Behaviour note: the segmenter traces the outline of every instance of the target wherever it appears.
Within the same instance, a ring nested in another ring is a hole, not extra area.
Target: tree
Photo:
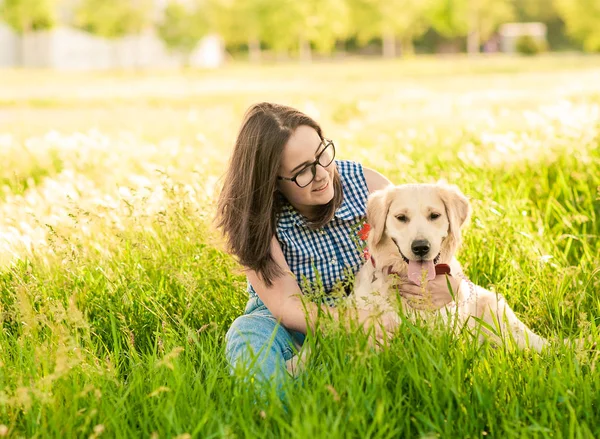
[[[268,0],[211,0],[211,18],[217,32],[221,34],[227,44],[239,45],[247,43],[251,61],[258,61],[261,56],[261,49],[264,43],[277,52],[286,53],[294,49],[297,44],[297,36],[300,28],[301,18],[300,9],[297,2],[289,0],[278,1]]]
[[[546,0],[512,0],[513,6],[517,20],[527,22],[533,21],[540,22],[548,22],[557,18],[557,12],[554,4]]]
[[[541,22],[545,24],[547,28],[547,33],[546,37],[549,44],[554,50],[562,48],[565,49],[572,49],[574,45],[580,45],[572,40],[566,33],[565,23],[559,15],[554,1],[544,0],[513,0],[516,17],[515,21],[524,22]]]
[[[33,31],[46,30],[53,28],[56,23],[56,12],[57,0],[0,0],[0,19],[4,20],[14,31],[21,35],[25,35]],[[21,38],[20,47],[20,56],[23,61],[25,50],[25,38]]]
[[[428,12],[432,6],[432,0],[351,0],[352,19],[358,40],[362,45],[373,38],[381,37],[383,44],[383,57],[391,58],[396,56],[396,41],[400,39],[402,55],[409,55],[414,53],[413,40],[423,34],[428,29]]]
[[[76,10],[75,25],[88,32],[102,37],[111,39],[118,38],[133,34],[138,34],[151,24],[151,16],[153,5],[152,0],[82,0]]]
[[[57,0],[5,0],[0,2],[0,16],[16,33],[23,34],[36,30],[42,30],[51,29],[56,23],[56,15],[55,13]]]
[[[299,8],[298,12],[302,25],[299,30],[299,42],[301,58],[310,59],[311,43],[319,53],[330,54],[334,49],[338,40],[347,39],[350,26],[350,14],[346,0],[305,0],[298,3]]]
[[[211,16],[214,20],[216,28],[228,44],[248,44],[251,61],[259,60],[262,44],[281,54],[299,51],[301,59],[311,60],[312,47],[323,53],[331,53],[336,46],[336,42],[347,38],[349,26],[349,13],[345,0],[282,0],[278,1],[268,0],[212,0]]]
[[[592,52],[600,51],[600,0],[555,0],[556,9],[566,25],[567,34],[576,40],[582,43],[585,50]]]
[[[248,45],[249,54],[251,62],[258,62],[261,57],[261,39],[263,39],[265,31],[265,21],[264,17],[269,5],[268,0],[212,0],[210,4],[211,16],[214,28],[219,33],[226,43],[235,45],[244,44]]]
[[[186,6],[178,1],[171,0],[165,8],[163,17],[157,27],[158,34],[164,42],[168,49],[182,53],[187,59],[197,45],[201,38],[207,34],[209,27],[207,18],[205,12],[198,3]]]
[[[269,2],[269,6],[264,9],[261,15],[262,30],[261,35],[261,40],[278,53],[289,53],[293,51],[298,47],[304,24],[304,19],[299,1],[291,0],[280,0],[282,1]]]
[[[468,54],[478,53],[482,41],[484,42],[488,40],[498,28],[500,24],[505,23],[514,19],[514,10],[511,2],[504,0],[470,0],[469,5],[469,12],[470,16],[468,40],[467,44]]]
[[[271,0],[230,0],[230,13],[223,19],[217,21],[221,23],[227,23],[230,30],[226,32],[226,40],[241,42],[245,37],[250,49],[251,59],[258,59],[256,53],[260,48],[260,42],[265,44],[278,53],[288,53],[298,51],[302,60],[310,60],[313,46],[320,53],[330,53],[334,50],[337,41],[347,38],[349,25],[349,15],[345,0],[283,0],[275,2]],[[219,28],[228,28],[220,24]]]
[[[442,36],[448,38],[453,38],[466,36],[469,30],[467,14],[468,10],[467,5],[468,0],[436,0],[429,13],[430,22],[433,28]]]
[[[479,52],[481,41],[487,40],[496,30],[500,24],[512,20],[514,16],[514,9],[511,0],[435,0],[435,4],[430,13],[431,24],[438,33],[447,38],[453,38],[467,36],[467,49],[470,54]]]

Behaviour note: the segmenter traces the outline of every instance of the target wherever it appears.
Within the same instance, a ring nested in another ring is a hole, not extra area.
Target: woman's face
[[[316,174],[314,180],[305,187],[301,188],[293,181],[283,180],[278,180],[278,189],[299,212],[306,217],[311,217],[314,207],[326,204],[334,198],[334,188],[333,179],[336,165],[333,160],[330,165],[324,168],[320,165],[316,165]],[[281,164],[278,175],[287,178],[291,178],[315,161],[318,155],[323,149],[324,145],[316,130],[311,127],[302,125],[295,130],[284,147]]]

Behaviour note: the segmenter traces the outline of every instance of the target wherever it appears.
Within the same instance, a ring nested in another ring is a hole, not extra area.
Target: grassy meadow
[[[589,344],[580,349],[561,345],[562,338],[600,340],[600,57],[550,56],[537,58],[418,58],[410,61],[344,60],[318,63],[252,66],[233,64],[216,71],[75,73],[0,70],[0,437],[86,437],[211,438],[215,437],[514,438],[521,437],[600,438],[600,354]],[[502,294],[523,321],[555,344],[543,354],[516,351],[509,346],[480,345],[467,333],[455,336],[420,325],[404,324],[386,349],[373,353],[364,334],[338,331],[309,338],[316,351],[303,375],[286,383],[283,402],[271,387],[256,390],[241,377],[229,375],[224,355],[224,336],[231,322],[242,313],[246,301],[245,280],[234,260],[223,251],[220,238],[211,223],[216,195],[244,111],[251,103],[267,100],[295,106],[317,119],[338,148],[338,158],[358,160],[398,183],[445,180],[459,186],[472,202],[473,215],[458,257],[473,282]]]

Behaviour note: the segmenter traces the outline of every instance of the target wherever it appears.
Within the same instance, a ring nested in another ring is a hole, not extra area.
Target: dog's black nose
[[[430,245],[428,241],[426,240],[420,239],[422,240],[416,240],[412,242],[411,249],[414,254],[421,257],[426,255],[430,250]]]

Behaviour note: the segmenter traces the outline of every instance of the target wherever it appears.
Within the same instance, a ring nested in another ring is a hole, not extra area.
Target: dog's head
[[[369,249],[374,256],[379,257],[388,265],[391,261],[396,267],[399,258],[407,264],[416,263],[433,265],[439,263],[449,263],[461,242],[461,228],[465,223],[470,214],[470,205],[467,199],[456,186],[439,183],[437,184],[410,184],[390,187],[373,193],[369,198],[367,208],[367,220],[371,226],[368,242]]]

